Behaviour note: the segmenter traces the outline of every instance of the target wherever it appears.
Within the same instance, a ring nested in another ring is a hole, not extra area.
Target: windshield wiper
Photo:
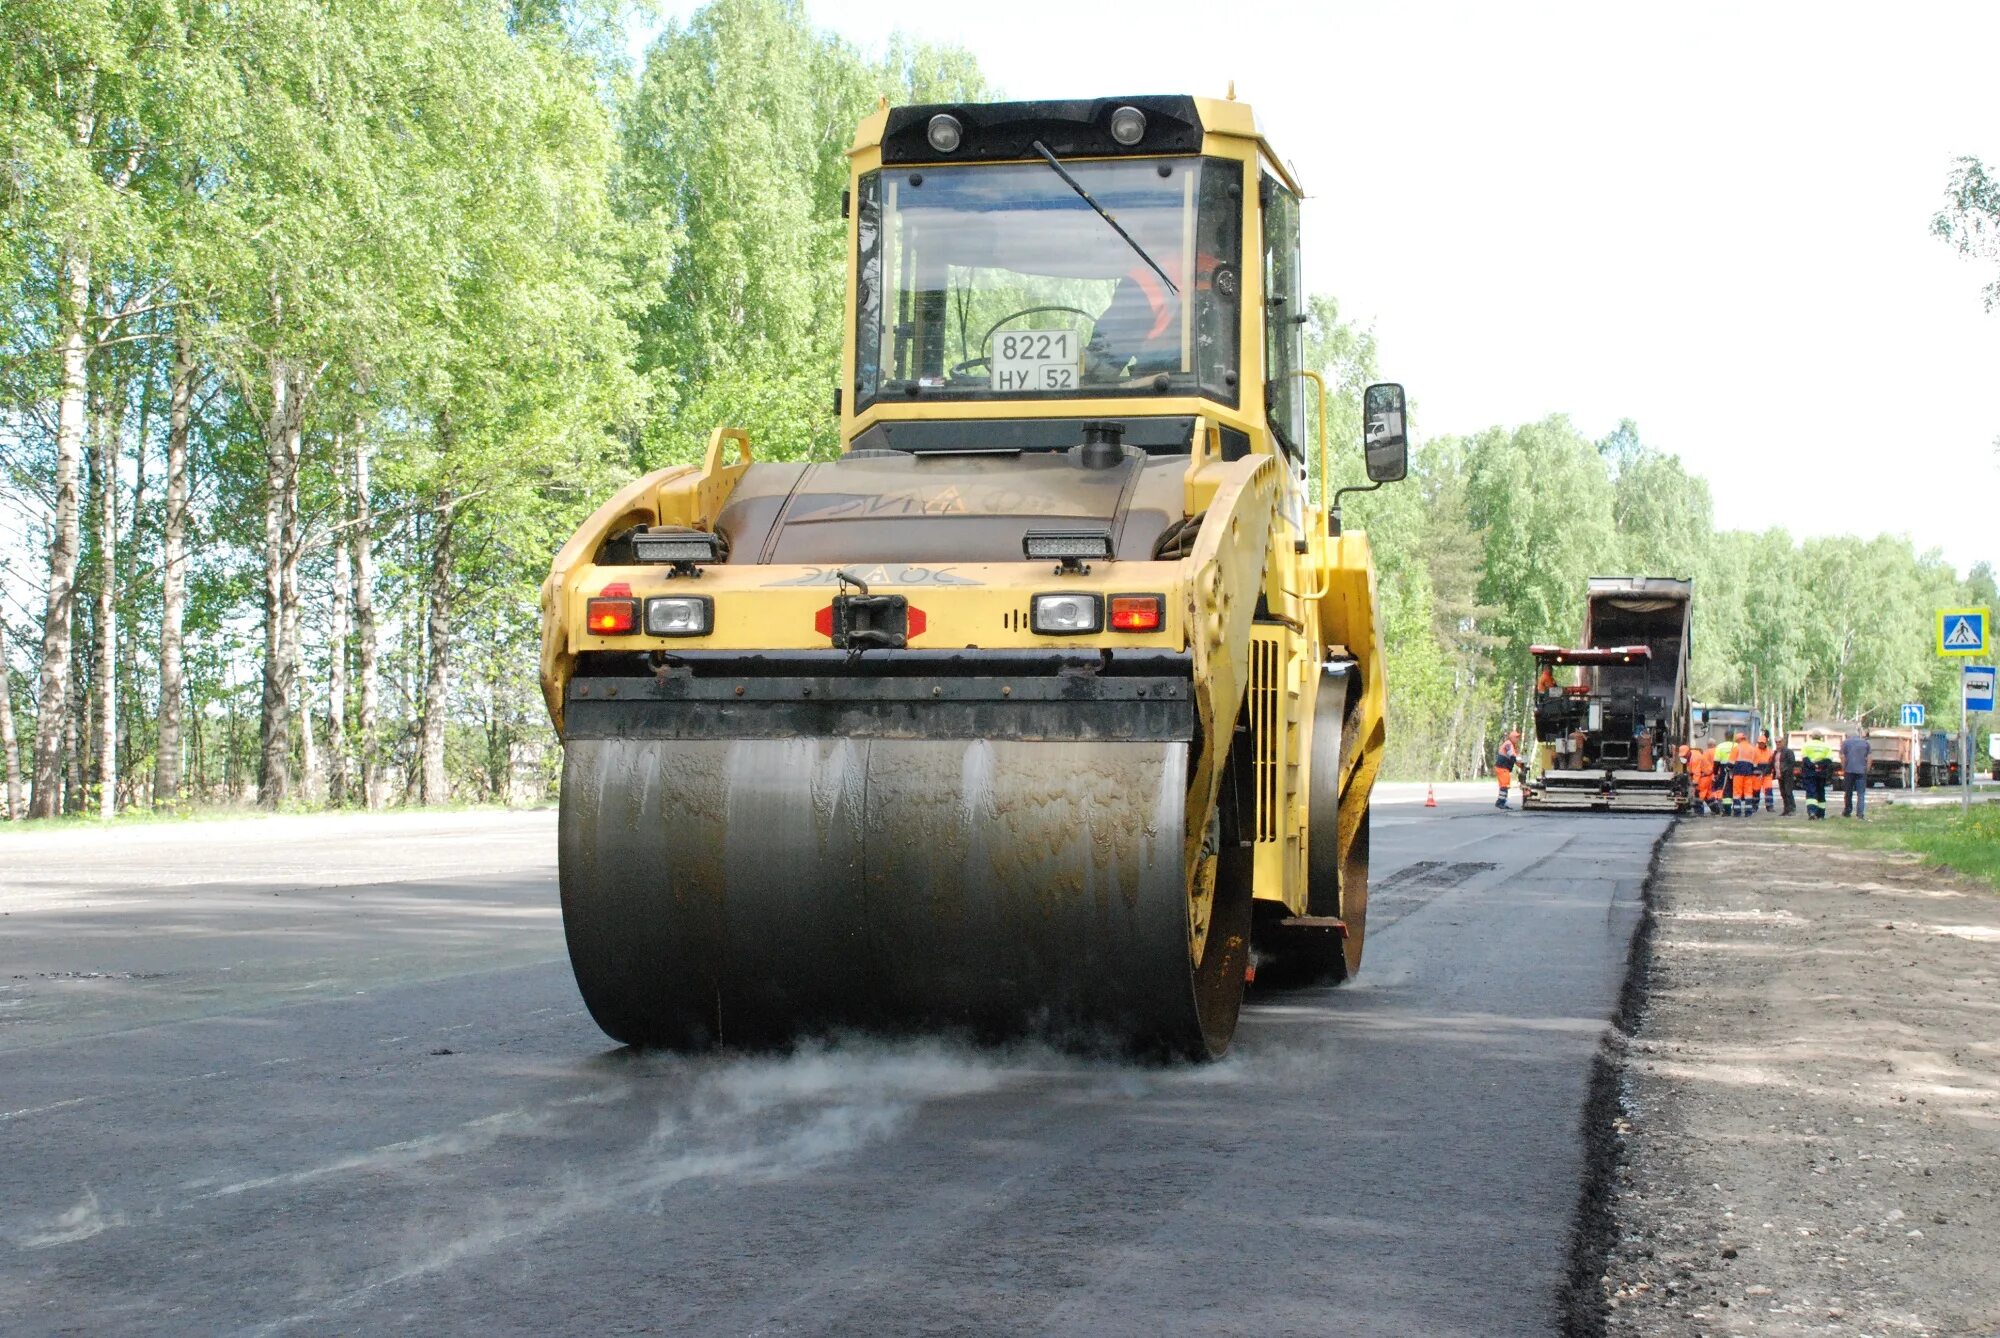
[[[1041,141],[1037,140],[1031,146],[1051,167],[1131,248],[1159,277],[1171,292],[1178,296],[1178,288],[1164,270],[1106,209],[1099,204]]]

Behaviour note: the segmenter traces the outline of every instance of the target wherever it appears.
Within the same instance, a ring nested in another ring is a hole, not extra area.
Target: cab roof
[[[883,164],[1034,160],[1038,156],[1030,146],[1038,140],[1059,158],[1099,158],[1199,153],[1206,133],[1232,136],[1256,141],[1268,168],[1295,194],[1304,195],[1302,188],[1257,126],[1248,103],[1175,94],[1004,102],[968,102],[883,106],[860,122],[850,154],[880,148]],[[965,132],[959,148],[946,156],[931,148],[927,134],[930,120],[941,113],[957,117]],[[1145,113],[1146,130],[1138,142],[1125,146],[1112,137],[1109,123],[1114,112],[1129,105]]]

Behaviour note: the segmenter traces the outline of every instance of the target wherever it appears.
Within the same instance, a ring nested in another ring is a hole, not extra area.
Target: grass
[[[1836,817],[1816,826],[1854,848],[1912,851],[1927,864],[1946,867],[1983,881],[2000,891],[2000,803],[1977,803],[1966,813],[1957,805],[1920,808],[1897,805],[1872,806],[1866,823],[1842,821]]]

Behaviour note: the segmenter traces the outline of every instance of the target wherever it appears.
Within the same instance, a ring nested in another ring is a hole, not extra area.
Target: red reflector
[[[907,612],[906,639],[913,639],[927,631],[927,618],[924,611],[914,606],[908,606]]]
[[[1163,623],[1164,601],[1161,595],[1114,595],[1109,598],[1111,628],[1115,630],[1134,632],[1158,631]]]
[[[625,582],[612,582],[602,588],[600,595],[604,597],[632,597],[633,593],[631,586]]]
[[[588,631],[597,635],[619,635],[632,633],[636,628],[638,604],[636,599],[595,597],[588,600],[586,608],[586,623]]]
[[[830,639],[833,633],[833,607],[829,605],[817,611],[815,615],[815,627],[819,634]]]

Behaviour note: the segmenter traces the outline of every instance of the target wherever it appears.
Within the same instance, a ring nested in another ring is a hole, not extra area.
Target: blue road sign
[[[1906,704],[1901,707],[1900,724],[1905,727],[1923,727],[1926,722],[1926,707],[1922,704]]]
[[[1986,654],[1989,647],[1989,627],[1988,610],[1980,608],[1938,609],[1936,623],[1937,654],[1946,657],[1970,657]]]
[[[1964,708],[1967,712],[1992,712],[1994,708],[1995,686],[1995,667],[1990,665],[1968,665],[1963,666]]]

